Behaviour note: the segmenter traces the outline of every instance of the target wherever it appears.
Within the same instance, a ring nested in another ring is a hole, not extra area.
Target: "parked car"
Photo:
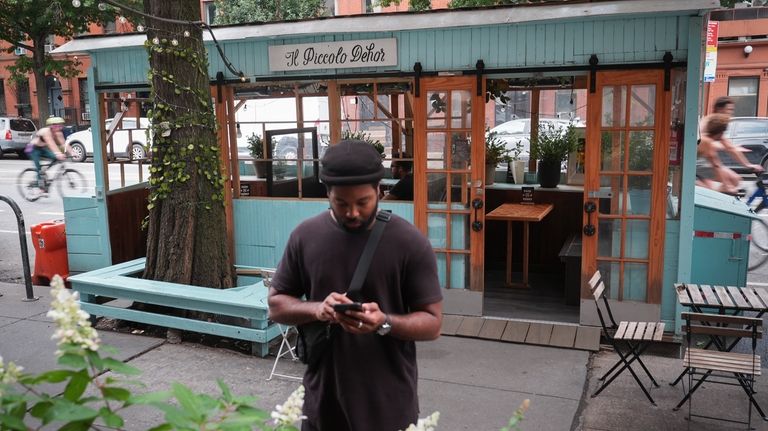
[[[298,138],[294,135],[277,136],[277,143],[273,149],[274,159],[297,159],[298,149]],[[304,159],[308,159],[312,158],[311,153],[312,149],[311,147],[312,143],[311,138],[308,134],[305,139]],[[321,158],[328,146],[328,139],[323,139],[319,136],[318,143],[318,158]]]
[[[151,141],[147,143],[147,130],[150,125],[148,118],[139,118],[139,128],[136,124],[136,117],[132,118],[124,118],[120,127],[113,135],[113,147],[115,155],[121,157],[130,157],[130,160],[144,159],[150,151]],[[91,128],[70,134],[65,140],[71,148],[73,160],[80,162],[93,155],[93,145]],[[105,120],[106,131],[110,130],[112,119]]]
[[[519,142],[524,147],[518,159],[526,161],[530,159],[530,145],[531,123],[530,118],[519,118],[505,122],[494,127],[489,131],[496,132],[497,137],[505,142],[506,148],[512,150]],[[539,129],[552,125],[559,130],[564,132],[569,125],[573,124],[579,128],[585,125],[581,122],[572,120],[543,118],[539,120]]]
[[[752,163],[762,165],[765,170],[768,171],[768,117],[735,117],[730,120],[726,134],[733,144],[740,145],[749,151],[744,153],[745,157]],[[721,162],[726,166],[741,174],[748,174],[753,172],[742,165],[727,153],[720,152]]]
[[[21,159],[26,157],[24,150],[26,146],[32,139],[37,129],[34,123],[28,119],[17,117],[0,117],[0,158],[6,153],[16,153]]]

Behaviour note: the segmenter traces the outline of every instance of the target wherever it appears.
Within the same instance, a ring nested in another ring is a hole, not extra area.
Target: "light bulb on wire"
[[[81,1],[79,0],[72,0],[72,3],[73,7],[78,8],[81,6]]]
[[[107,5],[106,3],[99,3],[98,5],[98,9],[101,11],[106,11],[108,6]]]

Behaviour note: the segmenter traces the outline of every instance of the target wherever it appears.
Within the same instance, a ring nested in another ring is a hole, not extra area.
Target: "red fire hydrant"
[[[69,275],[65,225],[63,219],[51,222],[44,222],[30,227],[32,239],[36,253],[35,258],[34,272],[32,279],[33,284],[40,285],[48,285],[54,275],[58,274],[66,281]]]

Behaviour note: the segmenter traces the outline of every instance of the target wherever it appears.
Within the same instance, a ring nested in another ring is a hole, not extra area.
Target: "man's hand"
[[[66,156],[64,153],[58,152],[57,151],[56,155],[57,160],[63,160],[67,157]]]
[[[343,294],[335,292],[331,292],[322,302],[319,302],[315,314],[315,318],[320,321],[324,321],[336,323],[338,314],[333,309],[333,305],[341,303],[349,303],[353,302]]]
[[[346,311],[342,313],[336,313],[336,319],[345,331],[355,334],[364,334],[376,331],[386,320],[386,316],[380,309],[377,303],[373,302],[363,303],[363,311]],[[349,298],[343,297],[349,302]]]
[[[762,172],[763,172],[764,168],[761,165],[757,164],[750,164],[746,166],[746,167],[757,173]]]

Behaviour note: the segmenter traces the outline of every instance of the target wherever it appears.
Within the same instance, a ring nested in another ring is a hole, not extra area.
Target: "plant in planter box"
[[[262,138],[254,133],[253,133],[246,138],[248,143],[247,147],[254,161],[254,167],[256,171],[256,176],[260,178],[266,177],[267,167],[268,162],[264,161],[264,143]],[[273,139],[273,149],[275,143]]]
[[[508,162],[511,160],[510,151],[506,146],[506,142],[497,136],[497,132],[491,132],[490,130],[486,130],[485,146],[486,180],[486,184],[493,184],[495,171],[497,165],[503,162]],[[519,156],[521,149],[517,152],[517,156]]]
[[[363,131],[357,131],[343,130],[341,136],[341,140],[358,140],[363,141],[373,146],[378,151],[382,158],[386,157],[384,153],[385,149],[384,145],[378,140],[372,138],[371,135]]]
[[[531,140],[531,147],[533,156],[539,161],[538,168],[538,174],[539,182],[542,187],[556,187],[560,180],[560,174],[562,167],[562,163],[567,160],[569,154],[577,149],[578,142],[576,132],[573,124],[569,125],[565,130],[559,128],[553,124],[541,123],[538,136]]]

